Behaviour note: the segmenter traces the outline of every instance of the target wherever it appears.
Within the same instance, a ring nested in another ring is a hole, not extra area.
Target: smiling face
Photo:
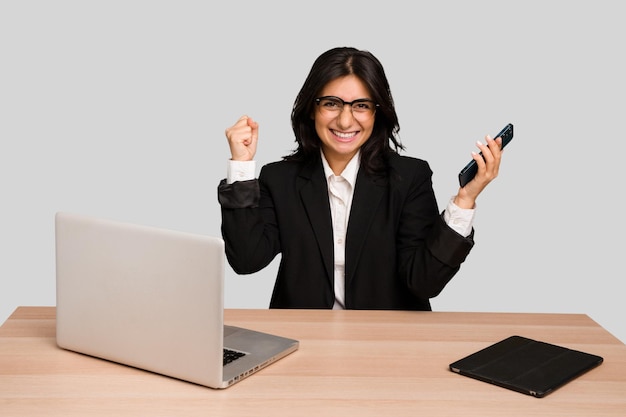
[[[346,105],[339,109],[330,110],[318,105],[314,113],[315,129],[321,141],[321,148],[331,168],[336,175],[340,174],[351,159],[372,134],[375,118],[374,113],[352,111],[351,105]],[[357,77],[353,75],[338,78],[328,83],[320,93],[320,97],[329,96],[337,97],[346,102],[351,102],[355,100],[372,98],[365,84]]]

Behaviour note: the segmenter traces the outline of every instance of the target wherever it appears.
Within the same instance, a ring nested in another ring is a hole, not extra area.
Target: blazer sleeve
[[[269,264],[280,251],[278,229],[276,225],[274,210],[269,199],[265,199],[265,208],[261,203],[262,199],[259,180],[252,180],[236,182],[229,184],[223,179],[218,186],[218,201],[221,207],[222,222],[221,229],[224,241],[227,260],[235,272],[239,274],[249,274],[259,271]]]
[[[432,230],[427,240],[427,246],[431,254],[442,262],[452,266],[460,266],[465,260],[474,245],[474,232],[473,228],[470,235],[466,237],[462,236],[446,224],[442,214],[435,222]]]
[[[438,209],[432,185],[431,172],[429,168],[423,166],[413,170],[416,174],[409,183],[402,206],[401,225],[397,240],[399,273],[412,293],[419,298],[425,300],[432,298],[438,295],[459,270],[474,245],[474,231],[467,237],[462,236],[447,225]]]
[[[260,196],[259,182],[255,179],[228,184],[225,178],[223,179],[218,186],[218,201],[222,208],[231,209],[251,207],[258,207]]]

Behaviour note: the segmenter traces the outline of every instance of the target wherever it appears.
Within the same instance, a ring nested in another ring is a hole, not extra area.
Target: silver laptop
[[[225,251],[223,239],[219,238],[143,226],[63,212],[55,215],[57,345],[62,348],[213,388],[226,388],[298,349],[299,341],[290,338],[224,325],[223,316]]]

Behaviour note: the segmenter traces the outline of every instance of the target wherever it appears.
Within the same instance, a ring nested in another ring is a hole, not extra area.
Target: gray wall
[[[622,198],[626,83],[623,50],[626,33],[618,1],[442,2],[335,2],[231,2],[216,6],[210,2],[170,1],[59,1],[0,2],[0,254],[0,323],[19,305],[55,305],[53,216],[62,210],[204,234],[219,234],[220,219],[216,195],[217,182],[224,176],[228,151],[223,131],[245,112],[260,122],[259,165],[278,159],[294,147],[289,117],[291,105],[314,59],[328,48],[348,45],[370,50],[384,63],[396,102],[407,154],[427,159],[435,172],[434,185],[441,206],[456,192],[456,175],[469,159],[476,140],[495,133],[508,122],[515,123],[516,137],[505,153],[500,176],[481,196],[478,207],[475,248],[460,272],[433,304],[435,310],[585,313],[626,342],[626,307],[622,300],[624,233]],[[277,261],[255,276],[238,276],[227,269],[226,306],[266,308],[277,267]]]

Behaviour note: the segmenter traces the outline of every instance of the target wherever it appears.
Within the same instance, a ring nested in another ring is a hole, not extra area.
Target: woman
[[[330,49],[316,59],[295,101],[291,118],[298,149],[280,161],[262,166],[258,179],[254,178],[254,157],[257,146],[259,125],[251,118],[243,115],[226,133],[231,153],[228,177],[218,185],[218,197],[222,210],[222,233],[225,241],[227,258],[234,271],[240,274],[257,272],[269,264],[278,253],[282,257],[270,304],[271,308],[326,308],[431,310],[430,299],[438,294],[456,273],[473,246],[473,218],[476,199],[482,190],[497,176],[501,157],[501,139],[486,138],[487,144],[476,143],[485,158],[475,153],[473,157],[478,166],[478,175],[453,197],[443,212],[439,212],[432,184],[432,172],[427,162],[398,154],[404,149],[398,138],[399,125],[389,85],[381,63],[370,52],[348,47]]]

